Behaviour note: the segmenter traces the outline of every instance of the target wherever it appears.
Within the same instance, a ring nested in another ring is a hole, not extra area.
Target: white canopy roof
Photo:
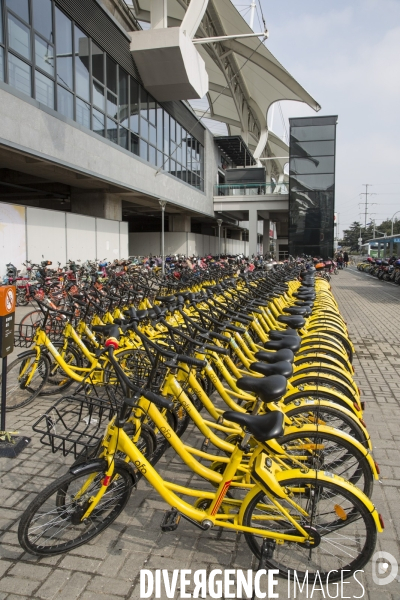
[[[267,113],[272,103],[282,100],[292,100],[304,102],[318,112],[320,106],[314,99],[288,72],[257,37],[239,39],[233,39],[205,45],[195,44],[205,62],[209,78],[209,90],[208,97],[210,108],[206,116],[215,120],[227,123],[230,134],[243,133],[243,115],[239,114],[241,104],[235,96],[238,91],[244,97],[248,107],[258,125],[257,129],[249,127],[248,145],[253,147],[258,143],[262,130],[266,128]],[[253,32],[230,0],[209,0],[207,9],[195,38],[203,37],[247,34]],[[168,26],[179,26],[184,16],[188,0],[168,0]],[[149,21],[151,0],[127,0],[127,4],[132,4],[134,14],[140,20]]]

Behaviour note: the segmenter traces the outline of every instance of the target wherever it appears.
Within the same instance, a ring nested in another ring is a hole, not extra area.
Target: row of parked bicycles
[[[32,427],[51,451],[71,455],[74,461],[68,472],[42,489],[23,513],[18,530],[19,543],[27,552],[41,556],[61,554],[91,541],[122,513],[139,480],[144,477],[169,506],[160,525],[163,532],[175,531],[182,518],[204,531],[214,527],[240,532],[259,563],[278,570],[283,577],[297,576],[300,580],[318,573],[322,581],[342,579],[363,568],[371,558],[384,522],[370,499],[379,468],[373,459],[371,441],[363,417],[365,407],[353,378],[352,360],[354,349],[327,280],[316,276],[315,267],[294,262],[274,266],[273,270],[239,273],[234,265],[215,264],[188,282],[160,283],[151,275],[124,273],[100,283],[96,277],[65,283],[58,303],[43,296],[37,297],[38,312],[29,324],[16,325],[16,342],[26,348],[8,367],[7,406],[10,411],[36,401],[39,396],[57,394],[59,398]],[[191,475],[189,486],[164,477],[158,462],[166,450],[177,453]],[[199,448],[194,432],[204,440]],[[190,424],[190,435],[181,438]]]
[[[360,271],[365,272],[384,281],[389,281],[400,285],[400,259],[393,255],[391,258],[383,259],[368,257],[357,264],[357,269]]]

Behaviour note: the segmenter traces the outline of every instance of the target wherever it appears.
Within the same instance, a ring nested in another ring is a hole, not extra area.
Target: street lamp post
[[[220,261],[221,255],[221,226],[223,222],[223,220],[221,219],[217,219],[218,229],[219,247],[219,255],[218,257]]]
[[[395,215],[399,213],[400,211],[396,211],[392,217],[391,222],[391,235],[393,236],[394,220]]]
[[[165,272],[165,260],[164,233],[164,229],[165,207],[167,203],[167,202],[163,200],[159,200],[159,203],[161,207],[162,213],[162,222],[161,243],[161,247],[162,269],[162,273],[164,276]]]

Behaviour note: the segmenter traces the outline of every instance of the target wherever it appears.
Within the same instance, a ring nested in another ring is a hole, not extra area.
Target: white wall
[[[111,261],[117,258],[128,258],[128,223],[95,218],[71,213],[0,203],[0,278],[6,274],[6,263],[11,262],[19,269],[24,269],[23,264],[27,259],[38,263],[44,259],[52,261],[55,267],[59,261],[63,267],[68,260],[90,260],[106,258]]]
[[[215,256],[218,252],[218,239],[217,237],[191,233],[179,232],[165,232],[165,255],[174,254],[178,254],[204,256],[210,254]],[[129,234],[129,256],[138,256],[159,255],[161,252],[160,246],[161,232],[144,232],[142,233],[133,233]],[[234,254],[248,254],[248,242],[226,239],[226,251],[225,248],[225,240],[221,238],[221,253]]]
[[[27,207],[26,212],[27,236],[27,258],[35,263],[39,263],[43,260],[51,260],[56,267],[59,261],[63,266],[66,261],[66,213]]]
[[[96,218],[96,257],[100,260],[106,259],[112,261],[117,258],[119,258],[120,253],[119,246],[119,222],[103,219]]]
[[[12,262],[19,270],[23,267],[22,263],[26,261],[26,237],[25,232],[26,228],[25,221],[25,207],[0,203],[0,273],[2,277],[6,271],[6,263]]]
[[[120,258],[127,257],[129,256],[129,230],[128,223],[126,222],[119,222],[119,228],[120,250]]]
[[[67,222],[67,259],[75,261],[79,259],[82,260],[82,257],[87,257],[84,259],[96,259],[96,218],[69,213],[66,216]]]

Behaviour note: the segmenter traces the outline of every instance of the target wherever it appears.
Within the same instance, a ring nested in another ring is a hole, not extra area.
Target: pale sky
[[[302,0],[260,0],[269,32],[266,46],[322,107],[318,114],[302,103],[281,102],[284,118],[314,115],[338,115],[336,179],[336,210],[339,214],[340,232],[354,221],[365,219],[359,213],[365,209],[357,204],[364,200],[358,195],[365,190],[362,184],[372,184],[370,202],[378,203],[370,206],[370,217],[376,219],[377,229],[382,220],[392,216],[400,207],[400,0]],[[278,134],[282,134],[282,123],[279,113],[275,108],[274,128]],[[246,0],[233,0],[248,21],[244,5],[251,3]],[[256,16],[254,30],[261,30]]]

